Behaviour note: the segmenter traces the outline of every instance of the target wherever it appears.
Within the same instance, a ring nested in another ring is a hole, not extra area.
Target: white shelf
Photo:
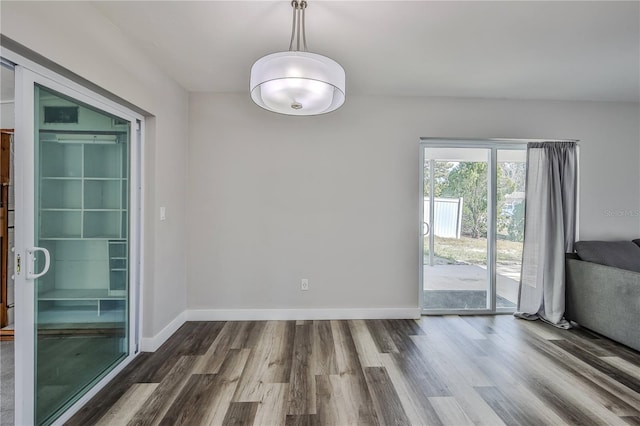
[[[37,296],[39,301],[59,301],[82,300],[122,300],[126,299],[126,296],[114,296],[109,294],[107,289],[57,289],[41,293]]]
[[[74,181],[82,181],[83,177],[76,177],[58,176],[42,176],[41,179],[44,180],[55,180]]]
[[[39,240],[42,241],[85,241],[83,240],[92,241],[111,240],[114,238],[112,237],[103,236],[97,237],[83,237],[79,236],[77,237],[40,237]]]
[[[126,320],[126,310],[114,310],[99,312],[94,309],[90,310],[86,309],[80,310],[52,309],[48,309],[38,312],[38,325],[41,326],[44,324],[50,325],[55,324],[78,324],[86,327],[87,324],[98,323],[120,323]]]

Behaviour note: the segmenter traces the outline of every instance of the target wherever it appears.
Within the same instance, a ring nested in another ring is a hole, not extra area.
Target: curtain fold
[[[565,307],[565,252],[572,252],[575,239],[577,182],[577,146],[575,142],[537,142],[527,144],[527,168],[525,198],[525,228],[521,276],[516,317],[532,320],[540,319],[562,328],[570,328],[570,323],[563,318]]]

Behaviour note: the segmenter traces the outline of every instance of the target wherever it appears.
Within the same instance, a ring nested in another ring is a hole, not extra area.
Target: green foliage
[[[525,219],[524,215],[525,211],[525,204],[526,203],[522,202],[515,205],[514,208],[513,214],[510,221],[508,225],[508,240],[520,242],[524,241],[524,229]]]
[[[476,239],[467,237],[455,238],[444,238],[435,236],[434,247],[434,253],[436,264],[469,264],[486,265],[487,259],[487,240],[482,238]],[[497,250],[497,261],[499,265],[510,264],[521,261],[522,255],[522,243],[505,240],[498,240],[496,248]],[[429,260],[429,238],[424,238],[424,245],[425,265]]]
[[[463,197],[462,233],[473,238],[487,237],[488,210],[487,206],[488,198],[487,162],[460,162],[450,170],[441,188],[441,196],[454,198]],[[498,193],[497,208],[500,213],[503,204],[504,196],[514,191],[516,185],[512,180],[502,174],[502,170],[498,167],[497,172],[498,186],[497,184]]]
[[[463,202],[462,233],[473,238],[486,237],[487,213],[487,164],[482,162],[461,162],[450,172],[446,184],[443,189],[443,196],[456,198],[462,196]]]
[[[435,197],[441,197],[442,195],[443,188],[447,182],[448,176],[453,166],[453,164],[449,162],[438,161],[434,161],[434,178],[435,180],[434,185]],[[429,198],[430,184],[430,168],[429,161],[426,161],[424,167],[424,196]]]
[[[498,165],[498,169],[502,172],[503,176],[513,182],[514,186],[514,191],[523,192],[525,191],[526,172],[526,162],[499,162]]]

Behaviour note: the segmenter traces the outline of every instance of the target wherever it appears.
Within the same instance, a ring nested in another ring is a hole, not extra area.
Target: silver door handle
[[[45,248],[39,247],[33,247],[26,250],[27,252],[27,270],[26,279],[30,280],[34,280],[46,274],[50,267],[50,255],[49,251]],[[43,253],[45,258],[45,265],[40,273],[34,273],[35,261],[35,252],[39,251]]]

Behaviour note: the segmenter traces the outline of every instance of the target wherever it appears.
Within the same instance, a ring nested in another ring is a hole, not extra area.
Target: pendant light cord
[[[303,51],[307,51],[305,23],[305,10],[307,6],[307,2],[304,0],[292,0],[291,4],[293,9],[292,30],[289,51],[294,51],[293,46],[294,38],[296,42],[296,47],[295,51],[300,51],[301,45],[301,38]]]
[[[301,3],[302,31],[303,49],[306,53],[307,49],[306,39],[305,20],[305,11],[307,6],[307,2],[304,0],[302,0]]]
[[[296,3],[298,5],[296,9],[297,15],[297,19],[296,38],[296,51],[300,51],[300,38],[301,24],[300,3]]]
[[[293,51],[293,43],[296,33],[297,4],[297,0],[292,0],[291,4],[293,9],[293,16],[291,38],[289,47],[289,51]]]

